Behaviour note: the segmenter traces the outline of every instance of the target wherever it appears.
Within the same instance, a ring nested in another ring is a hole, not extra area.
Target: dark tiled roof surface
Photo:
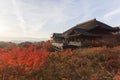
[[[91,30],[97,27],[99,27],[110,31],[115,32],[119,30],[117,29],[112,27],[106,24],[99,21],[95,19],[91,19],[93,20],[89,20],[85,22],[79,24],[71,28],[63,33],[65,36],[66,36],[71,33],[74,29],[79,28],[82,30],[83,29],[87,31]]]
[[[93,20],[89,20],[85,22],[81,23],[77,25],[62,33],[54,33],[53,36],[56,37],[63,37],[70,36],[71,33],[74,32],[74,34],[79,34],[80,36],[80,34],[84,35],[93,36],[97,36],[99,35],[88,32],[89,31],[93,29],[97,29],[95,28],[98,27],[104,29],[108,31],[115,32],[119,31],[120,29],[116,28],[114,28],[110,26],[95,19],[91,19]]]

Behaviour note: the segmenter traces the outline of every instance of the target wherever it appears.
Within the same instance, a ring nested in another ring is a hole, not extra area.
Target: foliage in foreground
[[[118,76],[117,74],[119,73],[120,67],[120,47],[108,48],[104,47],[101,47],[97,48],[93,48],[83,49],[71,51],[72,50],[67,50],[61,53],[55,52],[57,53],[49,53],[48,63],[47,63],[45,67],[43,67],[42,71],[40,71],[43,80],[59,80],[63,79],[68,80],[112,80]],[[48,65],[49,67],[49,68],[47,67]]]
[[[93,48],[88,48],[75,50],[71,50],[69,49],[62,52],[49,52],[50,43],[48,42],[46,43],[39,43],[35,44],[31,43],[27,43],[21,44],[17,46],[13,46],[12,48],[1,48],[0,51],[0,80],[115,80],[113,79],[119,80],[120,76],[120,46],[112,48],[101,47]]]

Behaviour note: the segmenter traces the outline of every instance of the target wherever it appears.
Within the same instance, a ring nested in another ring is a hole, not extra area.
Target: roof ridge
[[[94,19],[90,19],[81,23],[77,24],[76,26],[84,24],[89,22],[94,21],[96,22],[97,21],[96,18],[92,18]]]

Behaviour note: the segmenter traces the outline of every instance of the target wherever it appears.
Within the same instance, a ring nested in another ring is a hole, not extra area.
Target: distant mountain
[[[27,41],[32,42],[33,42],[46,41],[50,39],[46,38],[34,38],[26,37],[20,38],[8,37],[0,37],[0,41],[10,42],[19,43]]]

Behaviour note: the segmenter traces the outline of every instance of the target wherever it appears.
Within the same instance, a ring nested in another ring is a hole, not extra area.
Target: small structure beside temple
[[[84,47],[90,47],[105,46],[111,46],[109,47],[117,45],[117,42],[115,34],[120,31],[120,29],[117,27],[112,27],[95,19],[93,19],[88,21],[87,21],[77,25],[62,33],[53,33],[52,38],[51,36],[52,45],[56,47],[61,49],[65,48],[69,48]]]

